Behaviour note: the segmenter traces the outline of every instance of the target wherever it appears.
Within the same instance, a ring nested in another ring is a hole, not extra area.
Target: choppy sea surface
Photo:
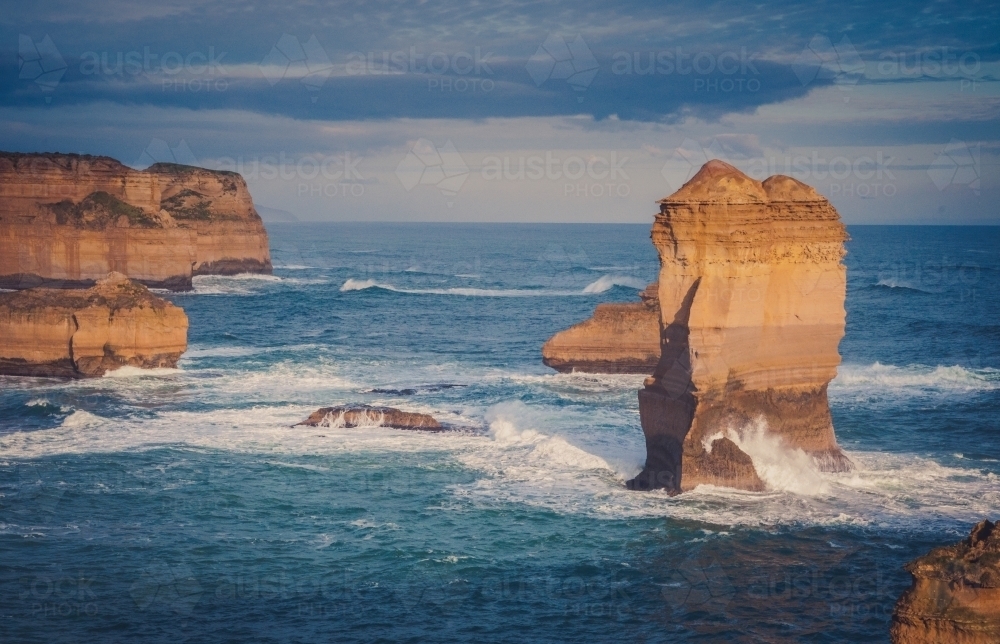
[[[600,301],[632,301],[658,269],[647,226],[386,224],[270,225],[274,276],[198,277],[192,293],[167,295],[190,317],[189,349],[176,370],[120,370],[100,379],[76,381],[0,377],[0,641],[568,641],[887,641],[892,605],[910,580],[901,565],[935,546],[963,538],[975,521],[1000,515],[1000,228],[852,227],[848,250],[848,322],[839,375],[829,388],[837,437],[857,469],[840,475],[816,472],[808,460],[763,433],[745,443],[770,490],[761,494],[706,487],[675,497],[626,491],[624,481],[639,472],[645,455],[636,395],[643,377],[554,373],[541,364],[540,346],[552,333],[587,318]],[[355,401],[425,412],[471,431],[447,433],[293,427],[316,408]]]

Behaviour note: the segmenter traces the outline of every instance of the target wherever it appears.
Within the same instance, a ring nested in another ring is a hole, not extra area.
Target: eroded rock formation
[[[446,428],[430,415],[421,413],[401,411],[390,407],[377,407],[366,405],[343,405],[345,406],[325,407],[319,409],[297,425],[353,428],[360,427],[385,427],[408,430],[431,431],[444,431]]]
[[[976,525],[968,538],[957,544],[938,548],[908,564],[906,568],[913,577],[912,586],[899,599],[894,610],[890,632],[893,644],[935,644],[943,642],[958,644],[994,644],[1000,641],[1000,530],[995,523],[987,520]]]
[[[89,286],[112,270],[148,285],[181,290],[191,288],[192,275],[250,272],[271,273],[268,237],[241,175],[161,162],[143,171],[132,170],[112,158],[70,154],[34,154],[0,153],[0,288],[28,288],[41,285],[60,287]]]
[[[685,491],[703,483],[757,490],[763,487],[750,459],[738,446],[742,433],[752,424],[780,437],[787,448],[805,450],[825,470],[850,469],[850,463],[837,446],[827,399],[827,386],[839,363],[838,344],[844,333],[845,317],[846,270],[842,262],[846,232],[834,208],[810,187],[790,177],[774,176],[759,183],[723,161],[710,161],[682,188],[662,202],[650,235],[660,256],[659,295],[661,319],[661,355],[657,367],[639,394],[640,416],[648,450],[644,471],[628,484],[635,489],[665,488],[673,492]]]
[[[146,287],[118,273],[112,273],[88,290],[73,290],[40,288],[0,294],[0,374],[13,375],[71,377],[93,377],[126,365],[144,368],[174,367],[187,345],[188,320],[182,309],[150,293]]]
[[[557,333],[542,346],[543,363],[561,372],[620,373],[652,374],[660,357],[659,326],[659,309],[656,283],[652,284],[640,293],[641,303],[611,303],[599,304],[591,318]]]

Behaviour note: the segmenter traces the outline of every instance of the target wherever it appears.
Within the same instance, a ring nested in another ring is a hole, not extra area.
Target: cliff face
[[[788,447],[803,449],[825,470],[850,469],[850,463],[837,447],[827,400],[827,387],[840,361],[838,347],[845,325],[846,270],[842,262],[846,232],[834,208],[811,188],[789,177],[774,176],[760,183],[721,161],[710,161],[678,191],[663,201],[650,234],[660,256],[659,296],[661,319],[661,357],[654,373],[639,394],[640,414],[648,450],[645,470],[628,485],[636,489],[665,488],[677,493],[705,483],[751,489],[763,488],[749,457],[736,446],[748,427],[762,423]]]
[[[112,273],[88,290],[72,290],[39,288],[0,294],[0,374],[37,376],[82,377],[99,376],[110,370],[127,365],[145,368],[174,367],[186,347],[188,320],[182,309],[150,293],[146,287],[118,273]]]
[[[976,525],[968,538],[956,545],[938,548],[905,566],[913,578],[912,587],[901,596],[895,607],[890,631],[893,644],[935,644],[941,642],[960,644],[983,644],[1000,642],[1000,527],[987,520]]]
[[[617,303],[599,304],[591,318],[556,334],[542,346],[543,363],[561,372],[622,373],[652,374],[660,358],[659,333],[659,308],[656,284],[651,284],[640,295],[642,301],[638,303]]]
[[[192,275],[272,271],[267,235],[243,180],[238,174],[170,164],[156,164],[143,171],[133,170],[110,158],[77,155],[0,153],[0,288],[27,288],[43,285],[61,286],[87,286],[113,270],[148,285],[181,290],[190,288]]]

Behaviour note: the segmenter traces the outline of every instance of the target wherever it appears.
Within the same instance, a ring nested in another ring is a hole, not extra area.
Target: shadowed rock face
[[[146,287],[118,273],[112,273],[88,290],[36,289],[0,294],[0,374],[13,375],[68,377],[93,377],[123,366],[134,366],[143,368],[174,367],[186,347],[188,320],[182,309],[150,293]]]
[[[659,336],[659,311],[656,284],[650,284],[640,295],[641,303],[621,303],[599,304],[591,318],[556,334],[542,346],[543,363],[561,372],[618,373],[652,374],[660,357]]]
[[[347,406],[325,407],[319,409],[297,425],[353,428],[360,427],[386,427],[398,429],[426,431],[444,431],[446,428],[430,415],[403,411],[388,407],[376,407],[365,405],[345,405]]]
[[[647,445],[647,461],[643,472],[628,484],[633,489],[665,488],[678,493],[703,483],[758,490],[763,484],[737,444],[745,428],[763,423],[770,433],[780,436],[786,447],[803,449],[825,470],[850,469],[850,463],[837,446],[827,400],[827,386],[841,360],[837,348],[845,327],[846,270],[842,262],[846,232],[834,208],[811,188],[789,177],[775,176],[759,183],[728,164],[712,160],[678,191],[663,201],[650,234],[660,257],[659,293],[661,354],[656,369],[639,394],[640,414]],[[737,440],[724,449],[735,460],[732,467],[722,467],[711,441],[721,437]]]
[[[938,548],[908,564],[906,568],[913,577],[912,586],[899,598],[894,611],[890,633],[893,644],[935,644],[943,642],[958,644],[994,644],[1000,641],[1000,530],[995,523],[987,520],[976,525],[968,538],[955,545]]]
[[[241,175],[174,164],[156,164],[143,171],[133,170],[110,158],[68,154],[32,154],[0,153],[0,288],[28,288],[44,285],[63,288],[89,286],[112,270],[148,285],[179,290],[190,289],[192,275],[249,272],[271,273],[268,238]]]

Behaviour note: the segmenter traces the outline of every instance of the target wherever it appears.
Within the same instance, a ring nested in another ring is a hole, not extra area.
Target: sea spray
[[[713,443],[724,436],[730,439],[744,452],[750,456],[758,475],[765,483],[769,489],[808,496],[828,494],[830,490],[829,484],[818,470],[812,458],[801,449],[787,446],[780,436],[769,432],[766,420],[762,416],[738,429],[730,428],[706,438],[705,447],[709,452]]]

